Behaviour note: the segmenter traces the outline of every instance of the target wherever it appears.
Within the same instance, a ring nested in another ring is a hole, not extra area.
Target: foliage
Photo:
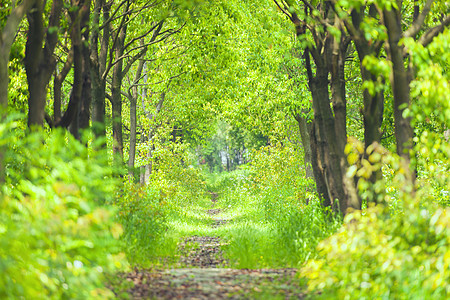
[[[323,291],[323,296],[336,295],[340,298],[349,299],[354,297],[365,299],[393,297],[399,299],[408,298],[412,295],[420,299],[443,299],[450,291],[449,278],[450,254],[450,210],[448,206],[448,196],[441,191],[448,191],[450,186],[447,174],[449,166],[448,145],[444,143],[435,144],[434,151],[428,154],[428,135],[426,131],[418,140],[417,149],[423,149],[418,152],[417,159],[419,169],[415,193],[413,187],[412,172],[398,156],[389,152],[379,145],[374,145],[367,149],[367,159],[362,158],[362,144],[355,140],[347,148],[349,161],[352,165],[349,176],[357,175],[359,179],[358,186],[362,196],[368,200],[376,200],[382,204],[376,206],[370,205],[366,211],[356,211],[346,216],[343,228],[337,233],[319,244],[318,249],[320,255],[318,259],[309,261],[302,270],[302,275],[309,279],[309,289]],[[381,167],[384,171],[384,178],[372,184],[367,181],[371,173]]]
[[[62,131],[55,131],[45,136],[41,133],[35,133],[22,137],[16,132],[15,121],[0,124],[0,144],[6,147],[5,159],[7,177],[1,191],[0,212],[0,298],[53,299],[103,299],[113,296],[111,292],[103,287],[103,274],[123,267],[125,262],[117,240],[122,231],[122,227],[112,221],[113,210],[103,205],[113,199],[115,181],[111,180],[112,171],[103,158],[104,152],[94,150],[88,151],[86,147]]]
[[[450,291],[450,279],[448,270],[450,266],[450,209],[431,206],[423,207],[415,205],[405,210],[403,214],[390,215],[383,206],[379,206],[371,207],[365,212],[357,211],[347,216],[345,220],[345,226],[337,233],[319,244],[318,249],[321,255],[319,259],[309,261],[302,271],[302,275],[309,279],[309,290],[322,290],[324,298],[331,295],[344,299],[357,298],[361,299],[388,298],[405,299],[413,296],[419,299],[444,299]]]
[[[305,178],[301,150],[288,143],[283,146],[279,144],[275,146],[264,147],[252,153],[250,166],[243,170],[238,170],[231,173],[223,173],[214,181],[216,189],[220,191],[220,203],[226,207],[237,207],[244,222],[231,230],[227,237],[230,241],[230,245],[226,249],[226,254],[232,262],[240,268],[275,267],[298,266],[310,258],[316,255],[315,247],[319,241],[336,231],[340,224],[339,218],[335,218],[329,209],[323,208],[313,192],[313,186],[310,180]],[[310,203],[305,203],[308,198]]]
[[[162,238],[167,228],[166,222],[168,210],[167,204],[159,191],[150,185],[146,186],[141,186],[129,183],[125,183],[123,193],[115,200],[115,206],[118,208],[117,219],[124,229],[124,233],[122,237],[123,246],[129,259],[131,264],[144,264],[154,260],[160,253],[158,251],[163,242]]]
[[[115,205],[118,209],[117,219],[124,227],[124,234],[122,240],[128,258],[133,265],[147,266],[151,263],[157,263],[160,258],[171,258],[176,250],[176,241],[174,235],[173,228],[169,228],[169,222],[179,217],[187,205],[191,205],[199,200],[205,193],[205,185],[199,170],[187,166],[189,160],[186,148],[190,145],[170,140],[169,132],[161,127],[152,141],[154,148],[151,159],[152,172],[148,184],[141,186],[133,183],[127,178],[123,185],[123,191],[115,201]],[[140,164],[149,162],[141,161]]]

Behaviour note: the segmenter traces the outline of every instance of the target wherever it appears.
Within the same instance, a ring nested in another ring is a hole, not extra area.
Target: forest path
[[[178,246],[179,260],[177,264],[169,268],[148,270],[136,269],[130,273],[124,274],[122,280],[133,283],[134,287],[127,289],[127,296],[132,299],[301,299],[305,296],[298,284],[298,279],[296,275],[297,269],[233,269],[229,267],[227,260],[223,258],[221,247],[227,245],[219,236],[204,236],[192,235],[182,239]],[[222,210],[214,207],[217,198],[217,194],[212,193],[212,208],[206,210],[206,214],[210,216],[212,220],[211,228],[220,228],[232,220],[221,218]]]

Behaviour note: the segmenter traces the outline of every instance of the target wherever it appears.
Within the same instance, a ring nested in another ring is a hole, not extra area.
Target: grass
[[[169,265],[175,263],[177,259],[177,245],[183,238],[191,236],[208,236],[221,237],[224,243],[223,254],[233,268],[298,268],[308,259],[315,256],[315,247],[319,241],[333,233],[341,222],[335,219],[316,202],[312,200],[309,206],[291,196],[297,192],[290,185],[271,187],[260,184],[256,185],[251,182],[250,173],[244,170],[238,170],[231,173],[207,174],[205,193],[196,199],[189,197],[181,196],[166,200],[169,208],[166,212],[165,226],[166,230],[152,249],[154,259],[149,261],[151,265],[160,264]],[[226,220],[221,226],[212,226],[215,220]],[[217,214],[207,213],[212,209],[218,210]],[[215,203],[211,202],[214,196]]]

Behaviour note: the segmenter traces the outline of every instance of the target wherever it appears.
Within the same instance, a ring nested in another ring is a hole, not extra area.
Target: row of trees
[[[213,81],[222,85],[215,93],[221,101],[218,105],[229,123],[255,133],[264,133],[272,143],[289,130],[290,119],[297,121],[304,148],[307,174],[315,179],[317,190],[327,206],[332,206],[344,213],[348,207],[361,208],[362,200],[357,189],[358,178],[353,165],[357,162],[347,157],[349,153],[348,138],[353,135],[364,141],[365,146],[359,163],[374,164],[374,153],[382,151],[379,145],[393,147],[402,160],[407,174],[405,186],[414,186],[417,166],[414,154],[414,136],[418,138],[426,128],[436,130],[442,135],[449,125],[446,119],[446,63],[436,71],[432,48],[446,47],[438,36],[447,35],[450,18],[448,5],[443,1],[274,1],[253,1],[221,3],[221,10],[216,14],[229,30],[223,34],[221,49],[228,49],[239,57],[227,55],[228,62],[224,71],[220,63],[225,54],[215,57],[218,75]],[[367,180],[373,184],[382,178],[381,168],[373,167]],[[420,84],[422,80],[435,82],[437,89]],[[285,30],[293,27],[287,26],[286,19],[294,28],[293,34]],[[422,114],[428,112],[425,121]],[[377,196],[373,194],[372,200],[376,201]],[[431,68],[435,74],[430,78]]]
[[[349,207],[360,208],[361,200],[356,189],[356,179],[350,176],[346,147],[349,135],[364,139],[366,151],[363,158],[367,160],[376,146],[387,141],[390,133],[394,134],[397,153],[403,158],[408,170],[415,170],[411,160],[414,132],[411,125],[412,103],[421,101],[410,87],[422,69],[414,55],[422,55],[439,34],[447,32],[450,19],[447,5],[443,0],[411,1],[288,1],[284,0],[260,1],[221,1],[212,3],[205,1],[56,0],[52,1],[24,0],[20,1],[4,1],[2,12],[2,28],[0,70],[0,101],[4,117],[9,101],[10,109],[20,107],[18,99],[25,96],[29,127],[66,127],[74,136],[79,137],[79,130],[92,126],[97,137],[112,136],[110,143],[118,166],[127,158],[129,174],[134,176],[135,164],[142,166],[141,183],[151,173],[155,144],[170,140],[198,143],[217,128],[212,120],[221,119],[241,131],[240,136],[261,137],[268,143],[274,143],[297,122],[305,154],[306,174],[315,179],[317,190],[326,205],[339,206],[342,213]],[[258,141],[240,141],[232,147],[246,149],[258,146]],[[28,88],[19,95],[8,88],[8,77],[14,86],[27,84]],[[382,176],[380,168],[371,174],[369,180],[374,183]],[[446,125],[439,116],[431,114],[430,118]],[[15,73],[26,73],[26,83]],[[8,75],[8,66],[15,71]]]
[[[362,110],[364,130],[365,154],[368,157],[375,146],[381,144],[385,102],[392,106],[394,118],[397,153],[403,158],[407,169],[412,171],[414,166],[410,165],[414,135],[410,117],[407,113],[411,105],[410,83],[415,77],[414,66],[411,59],[412,51],[407,42],[426,47],[450,24],[450,16],[447,9],[442,10],[444,2],[430,0],[425,2],[415,1],[411,3],[400,1],[326,1],[318,4],[308,1],[273,1],[294,25],[299,43],[298,55],[302,57],[303,67],[307,75],[308,85],[312,97],[313,121],[306,124],[309,130],[301,130],[304,145],[310,145],[311,149],[314,175],[318,191],[329,205],[338,198],[341,212],[345,213],[347,207],[360,208],[361,202],[356,191],[355,182],[347,175],[349,166],[346,158],[345,147],[347,143],[347,115],[346,70],[349,58],[356,55],[360,65],[359,69],[362,82]],[[374,182],[381,177],[381,169],[371,175],[370,181]],[[305,121],[297,114],[297,119],[301,127],[305,126]]]
[[[75,137],[80,139],[80,130],[92,127],[97,137],[105,137],[109,127],[112,132],[112,147],[116,164],[121,165],[124,158],[124,127],[129,131],[128,162],[130,176],[134,171],[137,139],[143,142],[151,140],[154,133],[150,128],[156,126],[155,117],[162,109],[172,82],[184,73],[182,60],[175,61],[189,47],[189,38],[180,34],[186,23],[186,9],[173,1],[79,0],[63,1],[26,0],[22,1],[2,1],[2,22],[0,72],[0,101],[3,118],[7,113],[9,99],[10,111],[17,110],[20,96],[26,97],[28,128],[68,128]],[[8,90],[8,83],[17,80],[21,86],[27,84],[28,88],[19,96]],[[16,78],[18,72],[26,72],[26,83]],[[8,66],[14,69],[13,75],[8,73]]]

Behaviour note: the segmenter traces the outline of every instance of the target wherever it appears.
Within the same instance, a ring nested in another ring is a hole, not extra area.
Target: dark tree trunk
[[[322,185],[321,179],[323,178],[327,192],[327,197],[324,197],[324,205],[332,205],[335,210],[339,206],[340,213],[345,214],[348,207],[360,208],[359,200],[355,191],[354,182],[348,181],[346,177],[347,164],[344,149],[347,139],[346,129],[345,94],[345,82],[343,79],[343,57],[338,58],[331,56],[336,54],[341,56],[345,53],[344,48],[333,49],[333,45],[328,41],[325,47],[323,54],[319,54],[315,48],[311,51],[316,51],[313,56],[316,67],[316,74],[313,75],[310,62],[309,51],[306,51],[305,56],[309,87],[311,92],[313,103],[315,125],[314,135],[311,141],[317,149],[317,170],[321,172],[323,176],[315,176],[319,181],[317,184],[319,193],[323,194],[323,190],[319,190]],[[329,95],[329,90],[330,84],[328,80],[328,73],[331,73],[332,83],[331,81],[332,97],[331,101]],[[332,103],[337,112],[331,110],[330,102]],[[342,60],[342,64],[337,64],[337,60]],[[331,68],[327,65],[331,62]],[[342,47],[340,42],[338,47]]]
[[[339,201],[339,208],[344,214],[347,208],[342,178],[342,174],[340,166],[340,150],[337,144],[337,138],[342,138],[342,136],[336,137],[334,120],[330,105],[328,86],[328,75],[325,68],[319,65],[317,68],[317,76],[310,81],[310,86],[313,102],[314,116],[318,149],[320,163],[327,188],[330,203],[335,209]]]
[[[71,98],[72,104],[74,105],[72,114],[68,115],[67,122],[70,123],[69,130],[76,139],[81,140],[79,129],[85,129],[89,127],[90,112],[89,107],[91,99],[90,59],[89,58],[89,45],[88,47],[89,36],[90,0],[85,0],[81,3],[72,3],[73,6],[78,5],[78,11],[71,13],[72,23],[72,40],[74,52],[74,81]],[[69,101],[69,109],[71,104]]]
[[[388,34],[388,52],[392,65],[392,78],[391,78],[394,102],[393,110],[394,112],[395,134],[397,145],[397,153],[408,162],[410,161],[410,152],[412,148],[413,131],[410,118],[406,118],[403,116],[404,110],[410,106],[410,78],[408,78],[408,72],[405,66],[403,56],[403,47],[399,46],[399,42],[402,37],[402,33],[400,13],[396,9],[392,8],[391,10],[383,10],[384,21]]]
[[[348,44],[345,35],[338,40],[329,33],[310,29],[313,36],[314,44],[307,47],[305,51],[304,56],[309,88],[311,93],[314,113],[314,121],[313,132],[310,136],[313,159],[318,159],[312,165],[318,192],[324,199],[324,205],[332,205],[334,210],[339,206],[340,213],[345,214],[348,207],[359,208],[360,206],[353,182],[346,179],[347,163],[344,150],[347,141],[346,126],[346,108],[344,70],[345,54]],[[307,28],[304,20],[300,20],[297,14],[280,5],[279,2],[275,1],[278,7],[287,15],[296,27],[297,37],[302,38]],[[321,12],[329,22],[339,26],[332,11],[328,9],[331,4],[326,2]],[[310,60],[312,56],[315,64],[315,75]],[[327,78],[331,73],[331,83]],[[330,100],[330,86],[332,97]],[[324,184],[326,188],[326,194],[324,190]],[[333,110],[330,108],[333,103]]]
[[[115,63],[113,67],[111,90],[112,116],[113,144],[113,149],[114,159],[117,165],[123,165],[123,147],[122,112],[122,85],[124,72],[123,71],[123,57],[125,49],[125,43],[128,25],[129,13],[129,9],[132,1],[128,1],[124,8],[124,14],[120,25],[118,29],[118,33],[114,41],[114,53]]]
[[[29,24],[29,30],[26,44],[25,59],[25,67],[27,75],[29,94],[28,127],[43,126],[45,117],[45,103],[48,83],[55,68],[56,62],[53,55],[58,39],[57,31],[49,30],[46,36],[45,46],[43,46],[45,33],[43,16],[44,10],[44,2],[41,0],[36,0],[33,7],[27,16]],[[59,20],[63,4],[61,0],[54,0],[50,14],[48,28],[55,28],[59,27]]]
[[[90,29],[89,26],[91,0],[85,0],[82,9],[82,22],[81,26],[82,34],[82,49],[83,63],[82,67],[83,77],[82,96],[82,100],[80,105],[79,120],[79,129],[85,129],[89,128],[90,122],[90,106],[92,99],[92,90],[91,73],[89,42]]]
[[[110,13],[112,2],[105,3],[105,0],[95,0],[94,6],[92,27],[90,39],[90,49],[92,92],[92,122],[94,132],[97,137],[104,137],[106,134],[105,118],[106,80],[107,59],[111,30],[108,21],[110,17]],[[100,14],[102,14],[103,24],[102,34],[99,51]]]
[[[323,206],[331,206],[331,202],[327,188],[325,180],[322,166],[319,154],[318,143],[316,135],[315,121],[313,121],[310,128],[309,135],[310,139],[311,155],[311,166],[312,168],[317,191],[320,198],[323,199]]]
[[[29,27],[28,36],[26,44],[25,59],[25,66],[27,77],[29,94],[28,107],[29,105],[28,116],[28,126],[36,125],[39,126],[43,126],[44,120],[44,114],[46,90],[46,86],[44,83],[43,73],[41,64],[44,56],[42,45],[44,40],[43,6],[42,0],[37,0],[31,11],[27,16]]]
[[[82,96],[83,82],[83,59],[81,31],[81,20],[79,10],[70,13],[71,21],[72,21],[71,28],[71,33],[72,47],[74,55],[74,78],[70,101],[69,102],[68,111],[67,109],[66,114],[71,108],[71,113],[64,115],[63,120],[64,118],[69,125],[70,123],[70,131],[74,136],[75,138],[79,139],[78,126],[78,114],[80,109],[80,105]],[[74,5],[73,1],[71,5]]]

